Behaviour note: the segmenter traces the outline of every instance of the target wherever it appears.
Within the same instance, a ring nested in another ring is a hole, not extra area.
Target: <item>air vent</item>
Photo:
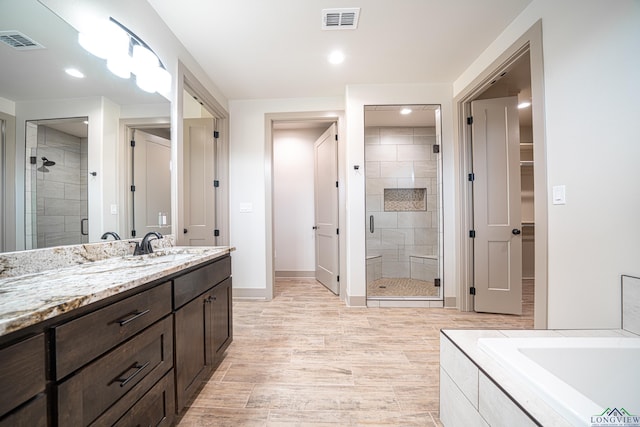
[[[326,9],[322,10],[322,30],[337,30],[356,29],[358,24],[360,8],[338,8],[336,9]]]
[[[43,49],[43,46],[27,36],[18,31],[0,31],[0,41],[4,43],[17,50],[22,50]]]

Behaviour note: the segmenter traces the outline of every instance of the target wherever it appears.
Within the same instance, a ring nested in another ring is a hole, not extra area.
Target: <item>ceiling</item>
[[[319,97],[344,96],[346,84],[362,84],[452,83],[532,0],[349,0],[242,0],[148,0],[162,18],[228,99]],[[360,7],[358,28],[354,30],[321,30],[321,14],[323,9]],[[333,49],[343,50],[346,60],[339,66],[331,65],[326,58]]]

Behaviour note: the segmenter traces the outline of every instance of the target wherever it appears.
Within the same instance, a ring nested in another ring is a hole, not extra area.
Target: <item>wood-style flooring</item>
[[[234,339],[222,363],[182,414],[178,426],[439,426],[439,329],[444,328],[480,328],[521,329],[533,327],[532,309],[525,305],[525,316],[514,316],[459,312],[453,309],[423,308],[351,308],[313,279],[280,279],[276,282],[274,299],[270,302],[234,300]],[[525,297],[532,296],[525,285]]]

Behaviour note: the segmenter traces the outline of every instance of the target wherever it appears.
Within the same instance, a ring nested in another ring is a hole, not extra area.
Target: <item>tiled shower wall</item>
[[[27,189],[26,200],[26,236],[27,248],[41,248],[62,245],[86,243],[89,237],[81,234],[81,220],[88,217],[87,190],[87,138],[79,138],[45,126],[28,124],[27,135],[27,156],[36,156],[36,165],[28,164],[25,185]],[[47,167],[48,172],[38,171],[43,165],[42,157],[55,162],[55,165]]]
[[[366,226],[369,227],[369,218],[373,214],[375,228],[373,234],[367,227],[367,258],[382,256],[382,277],[411,278],[411,257],[438,256],[439,216],[438,154],[433,154],[433,146],[436,142],[435,128],[431,127],[408,128],[404,127],[366,127],[365,132],[366,189]],[[426,189],[426,210],[408,211],[384,211],[384,189],[405,189],[422,188]]]

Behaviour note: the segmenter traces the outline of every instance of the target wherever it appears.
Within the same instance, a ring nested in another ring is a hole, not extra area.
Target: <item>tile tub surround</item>
[[[63,268],[80,264],[108,259],[108,258],[132,255],[136,244],[140,239],[120,240],[91,243],[21,251],[0,253],[0,279],[36,273],[47,270]],[[154,249],[170,247],[174,246],[174,235],[167,235],[160,239],[155,239],[151,241]]]
[[[235,249],[228,247],[173,247],[156,250],[153,254],[138,256],[116,256],[91,262],[78,263],[50,269],[44,269],[36,273],[0,279],[0,337],[87,305],[183,270],[228,254]]]
[[[638,337],[626,330],[557,330],[441,330],[440,375],[440,418],[445,426],[463,426],[519,425],[570,426],[571,424],[546,403],[538,394],[521,380],[512,374],[509,369],[479,347],[478,342],[479,338],[520,338],[543,337]]]

